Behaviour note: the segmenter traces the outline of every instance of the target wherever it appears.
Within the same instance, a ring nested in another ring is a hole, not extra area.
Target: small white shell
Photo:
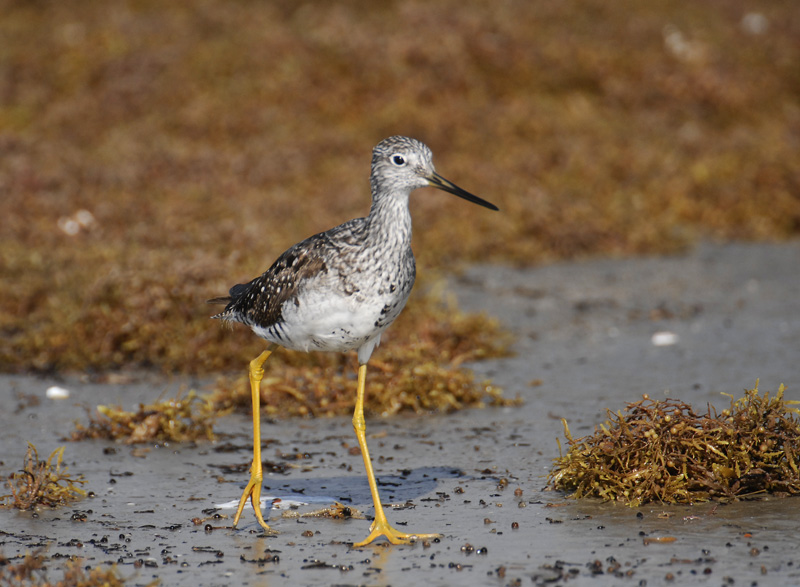
[[[70,394],[69,390],[56,386],[50,386],[46,391],[46,397],[50,399],[65,399],[69,398]]]
[[[679,340],[679,336],[675,333],[667,331],[660,331],[653,334],[651,338],[651,343],[655,346],[668,346],[676,344]]]

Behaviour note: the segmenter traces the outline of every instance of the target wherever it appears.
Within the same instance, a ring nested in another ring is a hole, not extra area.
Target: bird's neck
[[[392,248],[405,249],[410,248],[412,228],[407,194],[384,194],[377,197],[373,196],[372,204],[367,221],[367,229],[371,238]]]

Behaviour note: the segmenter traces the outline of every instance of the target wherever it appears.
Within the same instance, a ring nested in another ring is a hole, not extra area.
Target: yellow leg
[[[352,546],[357,548],[365,546],[373,542],[377,538],[384,535],[391,544],[406,544],[420,539],[441,537],[441,534],[411,534],[398,531],[389,524],[382,506],[368,450],[365,431],[364,404],[366,369],[366,364],[359,365],[357,397],[353,421],[354,428],[363,457],[367,474],[375,510],[375,517],[370,529],[370,534],[366,539]]]
[[[236,528],[248,498],[250,498],[258,522],[267,532],[275,533],[264,521],[261,511],[260,504],[263,476],[261,456],[260,419],[260,384],[264,374],[263,366],[265,362],[278,345],[272,344],[255,359],[250,362],[249,371],[252,399],[254,440],[253,461],[250,470],[251,477],[241,497],[232,526]]]

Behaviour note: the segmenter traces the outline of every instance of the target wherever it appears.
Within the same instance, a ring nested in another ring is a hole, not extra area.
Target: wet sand
[[[216,505],[237,500],[247,479],[251,418],[237,414],[218,421],[219,442],[147,447],[100,442],[61,442],[76,420],[86,421],[84,407],[116,402],[127,408],[202,382],[143,379],[128,385],[86,384],[75,378],[0,377],[0,471],[4,476],[21,466],[28,440],[36,444],[42,458],[64,443],[71,472],[83,474],[95,495],[67,508],[34,512],[0,510],[0,553],[9,558],[44,547],[51,581],[60,580],[65,557],[82,556],[86,565],[116,564],[131,586],[159,579],[162,585],[510,585],[663,585],[800,585],[800,501],[772,498],[726,505],[630,507],[564,499],[562,494],[543,491],[545,478],[563,436],[560,417],[567,417],[574,436],[586,435],[605,418],[605,408],[617,410],[646,393],[655,398],[680,397],[703,411],[708,402],[722,409],[729,401],[721,392],[739,396],[759,378],[762,392],[787,384],[787,399],[800,399],[800,243],[778,244],[703,245],[686,256],[562,264],[527,270],[476,266],[450,281],[463,307],[497,316],[518,335],[514,357],[471,365],[479,378],[490,377],[510,396],[521,395],[526,403],[520,408],[469,410],[446,416],[367,418],[367,432],[384,502],[398,506],[387,513],[394,524],[412,531],[443,533],[442,539],[429,545],[348,547],[368,534],[368,519],[282,518],[284,510],[269,510],[269,522],[281,534],[265,537],[248,508],[238,531],[229,530],[230,519],[212,517],[198,526],[191,519],[234,512]],[[361,457],[346,450],[356,442],[348,418],[267,422],[263,425],[264,459],[291,465],[284,471],[265,475],[265,494],[310,502],[296,511],[308,512],[338,501],[372,515]],[[69,400],[49,400],[44,393],[53,384],[70,390]],[[38,407],[19,406],[18,393],[41,397]],[[654,333],[671,332],[675,344],[654,346]]]

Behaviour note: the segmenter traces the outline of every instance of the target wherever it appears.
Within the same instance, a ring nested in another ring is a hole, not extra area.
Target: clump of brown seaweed
[[[759,395],[757,380],[755,387],[738,400],[731,398],[731,407],[719,413],[710,404],[706,414],[697,415],[689,404],[676,399],[657,401],[644,395],[642,400],[628,404],[624,413],[608,411],[609,420],[596,428],[594,435],[574,440],[564,420],[569,447],[566,455],[559,456],[548,476],[548,489],[573,491],[572,497],[598,497],[637,506],[652,501],[687,504],[712,500],[727,502],[768,493],[783,496],[800,494],[800,473],[797,468],[800,451],[800,424],[796,416],[800,410],[789,406],[800,402],[783,400],[784,386],[771,398],[769,392]]]
[[[420,301],[407,309],[404,316],[403,328],[387,333],[386,339],[395,337],[382,360],[375,358],[370,363],[367,409],[374,414],[389,416],[405,411],[420,413],[431,411],[449,412],[467,407],[514,406],[523,403],[520,398],[505,398],[501,389],[487,381],[476,381],[472,373],[461,367],[463,363],[508,355],[512,337],[497,321],[482,314],[463,314],[451,300],[442,301],[440,293],[436,291],[422,296]],[[213,393],[201,396],[192,390],[185,396],[140,406],[137,412],[128,412],[117,406],[98,406],[96,412],[88,412],[89,424],[76,423],[69,440],[78,440],[99,438],[124,441],[130,444],[156,441],[180,442],[214,438],[213,427],[215,420],[235,409],[249,412],[252,404],[248,377],[245,373],[246,364],[243,360],[238,375],[218,377]],[[263,414],[269,417],[326,417],[352,414],[355,402],[355,354],[282,352],[280,358],[270,360],[261,386]]]
[[[388,331],[383,339],[390,341],[369,364],[366,409],[371,413],[387,417],[402,412],[424,413],[429,411],[450,412],[467,407],[514,406],[523,403],[520,398],[505,398],[501,389],[487,381],[476,381],[471,371],[461,368],[463,363],[508,355],[512,338],[497,321],[482,314],[463,314],[453,301],[441,301],[439,293],[435,291],[421,297],[416,304],[406,308],[401,329]],[[326,417],[352,414],[355,403],[355,374],[357,367],[354,354],[281,352],[279,358],[270,358],[261,387],[262,412],[269,417]],[[249,411],[252,404],[249,382],[243,366],[238,377],[219,379],[210,400],[221,410],[233,408]]]
[[[0,496],[0,503],[4,507],[25,510],[32,509],[38,505],[53,507],[65,505],[85,496],[86,492],[75,484],[82,485],[86,482],[81,475],[74,477],[67,473],[68,468],[62,464],[65,446],[54,450],[46,462],[40,461],[36,447],[28,442],[28,448],[25,458],[23,469],[9,475],[7,482],[12,494]]]
[[[127,580],[119,576],[116,565],[106,568],[99,566],[93,568],[85,565],[85,560],[80,557],[71,557],[63,567],[63,579],[59,581],[53,581],[50,577],[46,564],[49,558],[40,551],[25,554],[20,562],[15,563],[0,554],[0,584],[9,586],[30,587],[122,587]],[[147,587],[154,587],[160,583],[157,579],[147,584]]]
[[[227,413],[213,404],[208,398],[201,397],[191,390],[184,398],[176,397],[146,405],[140,404],[136,412],[125,411],[119,406],[98,406],[95,414],[89,413],[89,425],[75,422],[75,428],[69,439],[74,441],[99,438],[113,440],[122,440],[129,444],[163,441],[183,442],[201,439],[213,440],[215,436],[213,432],[213,424],[216,418]]]
[[[336,501],[334,504],[314,511],[304,513],[300,513],[294,510],[287,510],[282,513],[282,518],[326,518],[336,520],[359,519],[365,519],[364,514],[359,510],[351,506],[345,505]]]

